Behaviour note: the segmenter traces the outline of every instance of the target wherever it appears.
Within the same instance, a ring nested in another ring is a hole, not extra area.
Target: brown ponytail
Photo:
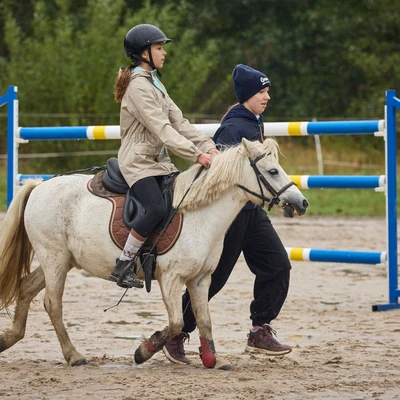
[[[114,97],[117,102],[121,102],[121,101],[130,82],[131,74],[131,68],[134,66],[132,65],[128,67],[121,67],[118,73],[115,81],[114,90]]]
[[[237,102],[235,103],[228,107],[228,108],[223,116],[222,115],[221,121],[222,121],[231,109],[235,106],[241,103]]]

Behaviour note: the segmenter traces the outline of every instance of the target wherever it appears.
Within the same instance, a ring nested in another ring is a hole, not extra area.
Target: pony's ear
[[[243,148],[246,155],[251,158],[254,159],[258,156],[259,152],[259,151],[252,141],[250,141],[245,138],[243,138],[241,143],[242,147]]]

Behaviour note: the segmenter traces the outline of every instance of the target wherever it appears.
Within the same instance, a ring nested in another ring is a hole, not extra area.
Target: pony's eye
[[[278,170],[274,168],[275,169],[271,169],[267,172],[271,175],[278,175]]]

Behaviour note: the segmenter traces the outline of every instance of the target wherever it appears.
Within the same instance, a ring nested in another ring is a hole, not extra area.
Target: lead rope
[[[95,166],[83,169],[81,169],[65,172],[58,174],[55,175],[48,179],[50,179],[66,175],[70,175],[78,173],[97,172],[101,171],[106,169],[106,165],[102,165],[104,166]]]
[[[200,175],[204,168],[204,166],[201,166],[195,176],[193,180],[177,206],[171,214],[165,226],[158,236],[145,259],[143,260],[143,264],[146,262],[149,256],[154,249],[162,235],[165,231],[175,215],[176,215],[177,211],[192,187],[193,184]],[[129,288],[126,288],[124,292],[118,302],[112,306],[109,307],[103,310],[105,312],[112,308],[117,307],[121,302],[125,296]]]

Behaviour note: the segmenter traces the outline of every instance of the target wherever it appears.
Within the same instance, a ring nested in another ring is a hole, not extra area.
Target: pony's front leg
[[[169,321],[169,325],[161,331],[157,331],[149,338],[144,340],[135,352],[134,360],[137,364],[141,364],[151,358],[154,354],[162,349],[168,340],[179,334],[183,326],[182,303],[181,295],[182,291],[183,283],[182,279],[170,270],[159,279],[160,288],[162,293],[164,303],[167,310]]]
[[[200,343],[201,345],[199,349],[203,365],[207,368],[213,368],[225,370],[234,370],[233,366],[227,361],[218,355],[216,351],[212,334],[212,326],[208,303],[208,295],[211,279],[211,275],[207,275],[194,281],[188,282],[187,285],[190,295],[192,305],[192,309],[195,317],[197,326],[200,334]]]

